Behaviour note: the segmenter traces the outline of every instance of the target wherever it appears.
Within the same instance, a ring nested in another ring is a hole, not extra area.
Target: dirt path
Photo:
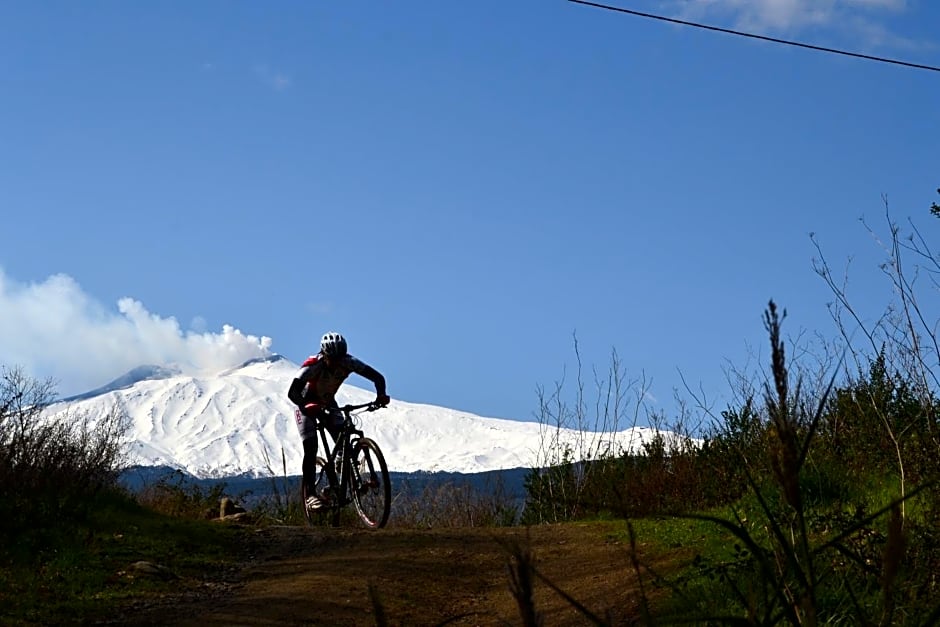
[[[640,613],[637,581],[620,524],[594,523],[517,528],[365,531],[276,527],[256,531],[252,540],[252,558],[225,585],[184,594],[155,605],[140,607],[125,616],[127,624],[151,624],[205,627],[227,625],[377,625],[381,618],[370,596],[370,586],[389,625],[408,626],[433,625],[522,625],[519,607],[510,590],[509,567],[511,546],[530,548],[538,571],[609,624],[633,624]],[[543,583],[536,580],[534,599],[546,626],[587,625],[590,621]]]

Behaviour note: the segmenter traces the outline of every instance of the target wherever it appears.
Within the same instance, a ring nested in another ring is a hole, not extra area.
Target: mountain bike
[[[347,405],[337,409],[343,416],[343,421],[332,448],[327,437],[327,430],[321,419],[317,421],[319,436],[323,446],[322,450],[327,452],[326,458],[318,456],[316,460],[315,483],[315,495],[308,494],[306,485],[302,482],[302,504],[308,524],[314,524],[324,512],[330,519],[332,526],[339,526],[341,512],[350,504],[354,504],[360,520],[367,528],[376,529],[384,527],[388,519],[391,506],[391,485],[385,458],[376,442],[364,436],[363,431],[357,427],[354,421],[360,410],[370,412],[383,407],[372,403],[357,405]],[[308,496],[314,496],[327,502],[323,508],[311,511],[304,506]]]

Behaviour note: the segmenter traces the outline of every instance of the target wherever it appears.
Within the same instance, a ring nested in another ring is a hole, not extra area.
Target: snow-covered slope
[[[239,367],[210,376],[187,376],[163,367],[144,366],[95,391],[67,399],[48,408],[51,415],[88,411],[94,414],[121,407],[131,419],[130,444],[131,462],[142,465],[166,465],[179,468],[201,478],[230,476],[247,473],[255,475],[283,474],[282,452],[290,475],[301,473],[302,448],[295,424],[294,407],[285,394],[298,366],[279,356],[249,361]],[[545,460],[538,453],[549,437],[538,423],[487,418],[443,407],[394,400],[387,408],[358,416],[361,428],[383,448],[391,471],[443,471],[469,473],[538,465]],[[650,429],[638,428],[605,435],[605,440],[614,440],[623,448],[634,447],[652,435]],[[374,399],[374,392],[346,383],[336,398],[341,405],[364,403]],[[562,439],[574,442],[581,433],[561,432]]]

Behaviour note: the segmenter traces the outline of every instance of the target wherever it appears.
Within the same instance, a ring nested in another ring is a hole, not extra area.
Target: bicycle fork
[[[351,489],[356,489],[357,484],[361,484],[361,478],[355,463],[353,442],[347,432],[342,432],[333,449],[327,456],[327,466],[326,470],[330,486],[334,493],[334,504],[339,507],[344,507],[351,502]]]

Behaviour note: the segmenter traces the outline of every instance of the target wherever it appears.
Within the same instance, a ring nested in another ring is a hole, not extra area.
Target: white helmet
[[[336,332],[328,332],[322,337],[320,346],[322,354],[329,357],[344,357],[347,353],[347,343],[344,337],[340,334]]]

